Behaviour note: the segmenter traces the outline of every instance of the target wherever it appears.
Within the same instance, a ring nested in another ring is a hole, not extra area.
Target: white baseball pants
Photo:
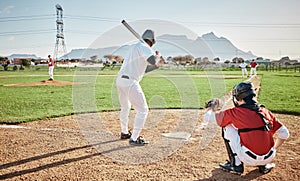
[[[257,75],[256,68],[251,68],[250,71],[250,76],[254,75],[253,74],[253,72],[255,77]]]
[[[54,76],[53,72],[54,70],[54,66],[49,66],[49,72],[48,72],[51,80],[52,78],[54,81]]]
[[[131,138],[135,141],[138,138],[141,131],[144,126],[148,113],[148,107],[145,96],[140,85],[137,81],[130,79],[122,78],[119,76],[116,81],[116,85],[118,90],[119,100],[121,108],[120,115],[121,132],[127,134],[128,132],[129,112],[130,114],[131,105],[132,105],[136,112],[136,117],[135,115],[133,130]]]
[[[244,146],[243,147],[240,143],[240,137],[238,133],[238,131],[234,126],[230,125],[229,125],[224,128],[224,135],[225,139],[229,140],[229,144],[233,152],[237,154],[237,156],[235,156],[235,162],[237,167],[242,161],[245,165],[252,166],[260,166],[265,165],[269,163],[274,159],[276,152],[275,148],[273,147],[267,154],[263,155],[257,155]],[[256,159],[253,158],[247,154],[245,153],[248,151],[256,157]],[[274,152],[266,159],[263,158],[267,157],[272,150]]]
[[[245,74],[247,78],[248,77],[248,73],[246,68],[242,68],[242,75],[243,79]]]

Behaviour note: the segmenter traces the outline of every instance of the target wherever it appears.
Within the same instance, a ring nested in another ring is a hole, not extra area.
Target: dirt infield
[[[300,173],[299,170],[299,151],[300,149],[299,116],[276,114],[281,121],[284,122],[291,132],[291,136],[287,142],[278,150],[277,156],[274,161],[276,165],[275,169],[270,173],[262,176],[255,167],[246,167],[243,176],[233,175],[223,171],[218,168],[218,164],[224,162],[227,158],[225,149],[219,128],[216,134],[206,147],[200,147],[200,143],[207,132],[205,127],[193,131],[191,138],[187,141],[181,140],[182,145],[171,154],[159,160],[147,163],[128,163],[110,154],[118,152],[128,154],[134,149],[143,149],[140,147],[134,147],[129,146],[127,141],[119,140],[118,112],[103,112],[99,113],[83,114],[82,116],[87,118],[92,115],[95,117],[100,116],[102,122],[112,135],[110,142],[99,139],[96,143],[92,144],[88,142],[81,129],[76,115],[21,124],[16,126],[8,125],[1,125],[0,130],[1,153],[0,176],[1,179],[15,180],[142,180],[253,180],[299,180]],[[143,134],[151,143],[145,147],[148,149],[162,140],[161,134],[173,129],[178,120],[182,119],[182,110],[164,110],[164,120],[170,120],[169,125],[164,122],[160,122],[153,127],[147,127],[143,130]],[[149,119],[156,117],[161,115],[163,110],[150,110]],[[196,127],[201,125],[203,110],[196,110],[199,117]],[[121,145],[119,150],[108,146],[113,143]],[[143,155],[148,155],[146,151]],[[102,150],[99,150],[99,145]]]
[[[44,81],[36,82],[23,83],[13,84],[5,84],[2,86],[67,86],[77,84],[87,84],[83,82],[71,82],[61,81],[51,80],[53,81],[46,80],[42,80]]]

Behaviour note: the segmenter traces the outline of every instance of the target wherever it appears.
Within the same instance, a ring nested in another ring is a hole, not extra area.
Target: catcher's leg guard
[[[244,167],[242,162],[240,162],[239,158],[238,158],[236,153],[234,153],[235,148],[230,146],[234,144],[233,143],[231,139],[227,137],[228,132],[227,132],[228,130],[223,127],[222,130],[222,137],[223,137],[226,148],[229,158],[230,161],[227,161],[227,163],[219,165],[222,170],[228,171],[235,174],[241,175],[244,171]]]
[[[230,164],[231,166],[235,166],[235,156],[237,155],[235,152],[234,154],[229,144],[230,141],[225,138],[224,135],[224,126],[222,129],[222,137],[223,137],[226,148],[229,158]]]

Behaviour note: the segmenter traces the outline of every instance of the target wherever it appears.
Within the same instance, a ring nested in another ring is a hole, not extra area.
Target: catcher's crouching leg
[[[226,148],[229,158],[230,164],[231,166],[235,166],[235,159],[236,153],[233,153],[233,152],[229,144],[230,141],[224,137],[224,128],[222,128],[222,137],[223,137]]]
[[[229,157],[229,161],[228,161],[224,164],[220,164],[220,168],[226,171],[232,172],[232,173],[240,175],[241,174],[244,172],[244,168],[243,163],[237,166],[236,163],[235,157],[237,157],[237,154],[232,151],[230,144],[229,145],[230,140],[226,139],[224,135],[224,126],[222,129],[222,137],[223,137],[227,152]]]

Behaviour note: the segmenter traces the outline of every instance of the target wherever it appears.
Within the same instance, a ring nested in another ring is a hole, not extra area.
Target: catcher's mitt
[[[221,106],[220,103],[221,103],[220,99],[216,98],[213,99],[207,102],[205,102],[205,108],[209,108],[213,110],[220,110]]]

